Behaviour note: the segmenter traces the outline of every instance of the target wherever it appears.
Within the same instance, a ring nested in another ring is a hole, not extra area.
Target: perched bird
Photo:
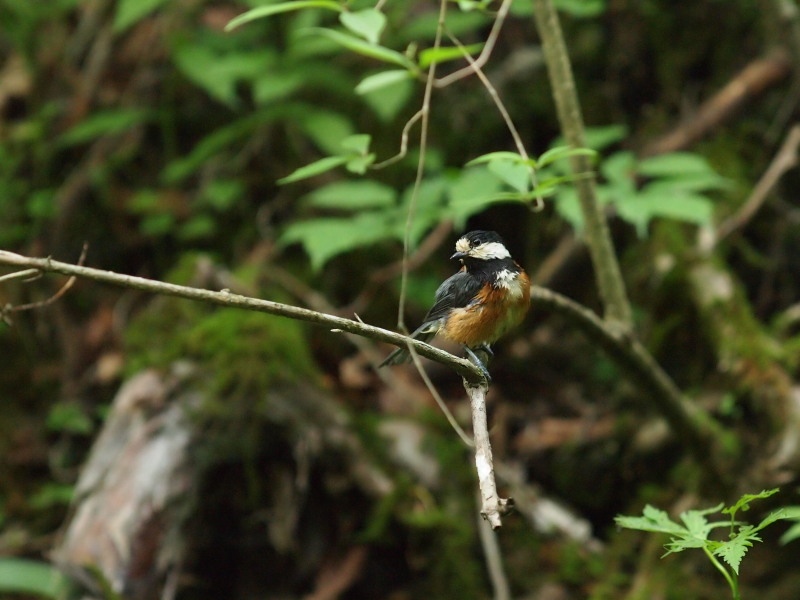
[[[490,379],[488,370],[482,360],[475,354],[475,350],[482,350],[491,356],[491,344],[523,320],[530,304],[530,283],[527,274],[511,257],[500,236],[492,231],[471,231],[456,241],[454,253],[450,259],[459,260],[462,265],[460,270],[441,284],[436,292],[434,303],[421,326],[412,333],[410,337],[427,342],[438,334],[462,345],[471,361],[481,369],[486,377]],[[400,364],[410,359],[408,348],[398,348],[383,361],[380,366]]]

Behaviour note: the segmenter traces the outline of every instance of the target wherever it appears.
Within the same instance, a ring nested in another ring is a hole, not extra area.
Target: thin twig
[[[364,310],[376,293],[384,287],[387,281],[393,280],[402,273],[403,263],[402,259],[375,270],[371,273],[369,279],[358,296],[342,309],[342,314],[347,314]],[[452,231],[453,223],[450,219],[439,223],[417,247],[414,253],[408,259],[406,267],[410,273],[426,262],[429,257],[438,249]]]
[[[14,272],[1,276],[0,277],[0,283],[8,281],[15,279],[23,279],[27,278],[26,281],[31,281],[40,277],[41,277],[41,272],[36,269],[28,269],[22,271]]]
[[[411,231],[416,212],[416,208],[425,170],[425,162],[427,158],[427,145],[431,99],[436,69],[436,64],[434,60],[429,67],[423,97],[423,101],[421,109],[421,117],[419,151],[416,174],[406,220],[403,241],[403,268],[401,276],[401,286],[398,307],[398,329],[405,331],[404,317],[406,296],[408,280],[408,267]],[[441,44],[442,33],[444,26],[447,8],[447,0],[440,1],[439,19],[433,49],[438,49]]]
[[[55,302],[63,296],[74,284],[76,280],[76,276],[71,276],[58,291],[49,298],[45,300],[27,304],[14,306],[9,309],[9,312],[18,312],[45,307]],[[88,244],[84,243],[81,254],[76,265],[81,266],[85,260],[88,249]],[[29,269],[21,273],[28,273],[36,269]]]
[[[269,271],[269,277],[281,285],[314,309],[331,314],[344,311],[338,311],[321,295],[298,280],[291,274],[274,266]],[[348,334],[347,338],[369,361],[385,384],[395,388],[402,388],[400,393],[409,394],[415,393],[410,386],[396,377],[392,370],[378,369],[379,364],[384,356],[379,356],[374,346],[369,340],[354,334]],[[429,392],[456,433],[468,447],[473,447],[473,442],[458,423],[452,413],[443,400],[427,374],[413,346],[409,346],[410,355]],[[363,322],[357,314],[357,321]]]
[[[475,59],[470,58],[470,65],[441,78],[435,81],[436,88],[443,88],[459,80],[467,77],[475,73],[484,66],[490,57],[510,8],[513,0],[504,0],[496,15],[492,28],[480,55]]]
[[[403,347],[410,343],[420,355],[446,365],[471,382],[479,383],[485,380],[480,370],[469,361],[404,335],[352,320],[307,309],[232,293],[228,290],[214,291],[184,286],[56,261],[49,258],[32,258],[6,251],[0,250],[0,264],[81,277],[117,286],[205,302],[227,307],[246,309],[295,319],[365,337]]]
[[[447,33],[449,38],[463,53],[465,58],[489,94],[511,135],[516,148],[519,155],[526,161],[530,159],[521,137],[497,91],[483,72],[480,65],[469,54],[461,42],[448,30]],[[538,187],[538,183],[535,169],[529,166],[528,170],[530,177],[532,187],[534,190]],[[535,199],[536,201],[535,210],[542,210],[544,207],[544,201],[541,195],[537,193]]]
[[[717,229],[715,243],[718,243],[748,223],[763,205],[773,188],[784,174],[798,164],[798,146],[800,146],[800,125],[794,125],[767,169],[756,184],[748,198],[736,213],[723,221]]]
[[[467,447],[473,448],[475,446],[474,442],[466,433],[457,421],[450,410],[445,403],[438,391],[429,377],[420,359],[412,345],[408,346],[409,353],[414,365],[429,391],[451,426]]]
[[[410,130],[413,125],[423,117],[423,110],[421,109],[414,114],[405,124],[401,134],[401,144],[400,151],[395,155],[379,163],[373,164],[368,168],[376,170],[384,168],[393,164],[404,158],[407,154],[409,135]]]

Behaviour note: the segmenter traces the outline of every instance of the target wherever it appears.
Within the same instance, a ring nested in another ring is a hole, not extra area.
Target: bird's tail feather
[[[410,354],[407,347],[399,347],[380,363],[379,368],[388,365],[395,365],[404,363],[410,361]],[[427,342],[433,338],[436,334],[436,330],[431,328],[430,324],[426,323],[412,333],[410,337],[420,341]]]

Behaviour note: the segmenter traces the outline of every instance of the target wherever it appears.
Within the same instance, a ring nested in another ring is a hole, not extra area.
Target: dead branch
[[[767,169],[756,184],[748,198],[736,213],[721,223],[716,232],[716,243],[726,238],[737,230],[743,227],[749,222],[762,206],[777,183],[785,173],[796,166],[798,162],[798,146],[800,146],[800,125],[794,125]]]
[[[746,102],[787,77],[792,69],[791,59],[785,51],[778,51],[771,55],[751,62],[717,93],[700,106],[696,113],[685,122],[672,131],[651,143],[642,151],[642,156],[651,156],[686,149],[734,115]]]
[[[510,499],[500,498],[497,493],[492,453],[488,430],[486,408],[486,394],[488,390],[488,384],[484,383],[476,385],[472,385],[465,380],[464,385],[470,399],[473,424],[473,434],[475,450],[475,459],[479,483],[481,502],[480,513],[494,530],[502,526],[501,517],[508,512],[513,503]]]

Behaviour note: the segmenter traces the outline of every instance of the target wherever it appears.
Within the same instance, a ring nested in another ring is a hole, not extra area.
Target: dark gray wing
[[[437,290],[434,303],[424,321],[429,322],[435,321],[445,316],[453,309],[467,306],[475,297],[482,287],[482,282],[466,271],[459,271],[441,284]]]
[[[451,309],[467,306],[478,293],[482,285],[480,281],[465,271],[460,271],[443,282],[437,290],[434,303],[424,320],[423,324],[410,335],[416,339],[427,342],[435,336],[440,326],[439,320],[447,315]],[[407,348],[401,347],[392,352],[379,366],[399,364],[408,361],[410,357]]]

